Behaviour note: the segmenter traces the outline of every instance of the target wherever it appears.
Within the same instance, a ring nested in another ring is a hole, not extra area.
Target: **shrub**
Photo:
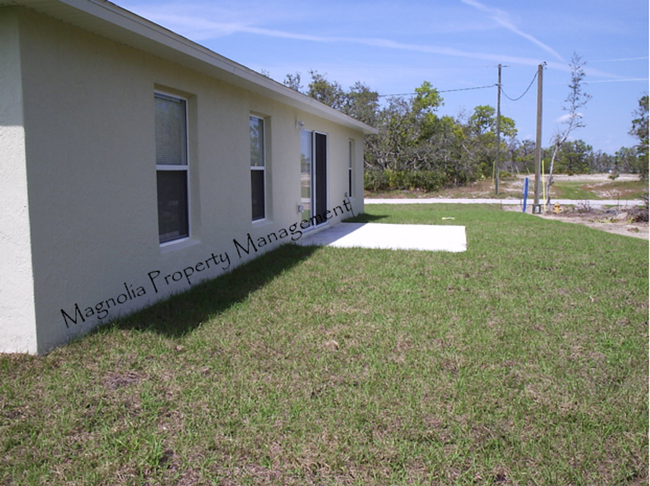
[[[433,171],[406,171],[384,170],[372,170],[366,170],[364,177],[364,186],[366,190],[371,191],[394,190],[420,190],[428,192],[432,192],[440,189],[448,183],[447,178],[444,173]]]

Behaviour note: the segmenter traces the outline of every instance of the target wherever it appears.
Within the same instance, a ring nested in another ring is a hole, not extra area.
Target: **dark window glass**
[[[352,189],[353,183],[353,175],[352,173],[353,169],[354,149],[354,145],[352,140],[349,140],[349,182],[349,188],[348,197],[353,197]]]
[[[255,220],[264,219],[265,215],[264,180],[264,170],[251,170],[252,206],[252,219]]]
[[[315,132],[314,137],[314,154],[315,158],[314,162],[315,188],[315,202],[314,215],[324,215],[327,209],[327,135]]]
[[[348,197],[352,198],[352,171],[351,168],[348,172],[349,176],[349,188]]]
[[[189,236],[187,192],[187,171],[157,171],[158,213],[159,232],[160,244],[173,240]]]

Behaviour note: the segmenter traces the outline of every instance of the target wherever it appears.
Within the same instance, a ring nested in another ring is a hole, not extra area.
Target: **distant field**
[[[562,175],[554,176],[554,183],[551,188],[552,198],[559,199],[593,200],[606,199],[619,199],[623,200],[638,199],[648,194],[648,182],[640,181],[636,175],[623,175],[614,181],[609,178],[608,174],[595,174],[570,176]],[[429,193],[418,191],[394,191],[372,192],[366,191],[365,195],[369,198],[420,198],[424,197],[461,198],[492,198],[521,197],[523,190],[523,176],[519,177],[510,177],[500,181],[500,188],[499,195],[495,197],[494,182],[490,180],[479,181],[465,186],[444,189],[440,191]],[[530,176],[529,181],[529,199],[534,198],[533,190],[534,176]]]
[[[552,197],[560,199],[575,199],[579,200],[598,199],[619,199],[623,200],[636,199],[640,199],[644,195],[648,195],[648,183],[641,181],[612,181],[592,182],[584,181],[558,180],[553,185],[551,189]]]
[[[44,356],[0,355],[0,485],[482,485],[505,484],[565,485],[648,484],[648,242],[484,206],[453,205],[373,206],[356,220],[382,223],[451,224],[466,226],[469,250],[462,253],[345,249],[284,246],[224,276],[115,323]]]

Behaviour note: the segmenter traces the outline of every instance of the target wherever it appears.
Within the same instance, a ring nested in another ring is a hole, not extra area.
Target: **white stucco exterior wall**
[[[23,121],[19,30],[17,15],[0,15],[0,184],[2,188],[3,200],[0,215],[0,254],[2,258],[2,268],[0,275],[0,352],[8,351],[33,353],[37,351],[37,343],[34,301],[27,185],[24,120]]]
[[[348,187],[349,139],[355,140],[354,213],[363,212],[363,132],[356,130],[47,17],[23,9],[3,8],[1,19],[12,18],[12,29],[2,29],[3,36],[13,36],[0,62],[11,67],[11,94],[2,89],[2,123],[14,117],[18,121],[1,135],[10,138],[10,165],[0,167],[1,180],[16,193],[9,214],[2,213],[3,227],[13,229],[0,243],[15,264],[0,284],[3,342],[7,351],[44,352],[107,321],[150,304],[173,293],[182,292],[202,280],[214,278],[280,243],[269,245],[247,255],[237,251],[234,239],[246,246],[248,235],[254,241],[300,222],[300,131],[295,122],[328,135],[328,207],[341,206]],[[153,102],[156,89],[188,100],[190,185],[189,189],[191,234],[189,240],[161,247],[158,242],[157,199]],[[267,218],[261,222],[251,222],[249,115],[266,119],[267,151]],[[348,212],[330,220],[330,225],[352,215]],[[14,317],[4,323],[7,312],[14,312]]]

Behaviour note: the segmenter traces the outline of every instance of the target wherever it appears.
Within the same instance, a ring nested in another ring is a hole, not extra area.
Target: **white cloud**
[[[513,24],[508,13],[500,9],[489,7],[474,0],[461,0],[461,2],[489,14],[490,18],[506,29],[528,40],[561,61],[565,60],[559,53],[549,46],[540,41],[533,36],[522,31]]]
[[[492,53],[471,51],[438,45],[405,43],[383,38],[316,35],[259,27],[262,22],[266,23],[287,20],[285,13],[276,11],[272,17],[263,18],[258,15],[249,15],[247,10],[240,11],[213,7],[198,14],[190,5],[181,5],[172,3],[162,7],[150,8],[144,7],[137,9],[137,13],[193,40],[203,42],[239,33],[269,37],[321,43],[349,43],[374,47],[480,60],[496,63],[505,63],[529,66],[537,66],[545,59],[537,58],[513,56],[501,53]],[[491,14],[499,24],[525,37],[560,59],[563,59],[552,49],[514,27],[506,12],[488,7],[474,0],[460,0],[464,3]],[[567,72],[571,69],[566,62],[547,62],[547,68]],[[612,78],[618,77],[588,68],[584,70],[590,75]],[[217,17],[219,21],[210,20]]]
[[[591,63],[614,62],[634,61],[643,60],[647,60],[650,58],[646,57],[635,57],[631,58],[623,58],[598,60],[594,60],[588,61]]]
[[[635,78],[617,79],[603,80],[589,81],[589,83],[587,84],[602,83],[623,82],[646,82],[650,79],[646,77],[647,78]]]
[[[443,55],[448,56],[470,58],[495,62],[506,62],[514,64],[536,66],[542,61],[536,58],[530,58],[463,50],[450,47],[431,45],[403,43],[388,39],[335,36],[324,36],[296,33],[280,30],[263,28],[236,21],[226,22],[216,22],[190,15],[154,12],[156,11],[145,12],[141,10],[139,14],[148,18],[188,37],[200,41],[204,41],[238,33],[245,33],[263,36],[326,43],[352,43],[375,47]],[[565,69],[563,65],[561,69]]]
[[[572,119],[572,115],[570,113],[561,116],[554,120],[556,124],[557,123],[568,123]],[[583,114],[578,112],[575,116],[578,118],[583,118]]]

